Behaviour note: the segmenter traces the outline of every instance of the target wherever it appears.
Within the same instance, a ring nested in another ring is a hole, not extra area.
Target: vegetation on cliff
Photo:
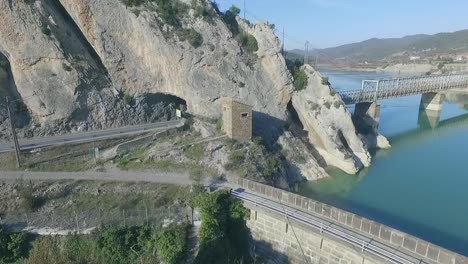
[[[287,66],[290,71],[292,75],[294,80],[293,84],[296,91],[304,90],[307,87],[308,83],[308,77],[304,70],[302,69],[301,68],[303,64],[300,60],[297,59],[293,61],[289,60],[286,60]]]
[[[209,264],[242,263],[250,263],[248,232],[244,219],[248,216],[248,210],[244,208],[241,201],[233,198],[228,192],[218,192],[211,194],[201,194],[196,200],[196,204],[200,209],[202,220],[202,225],[200,231],[200,239],[201,241],[199,253],[195,261],[196,264]]]
[[[81,263],[108,263],[115,264],[138,263],[160,263],[173,264],[184,263],[188,255],[188,233],[189,223],[184,222],[164,227],[157,225],[125,225],[101,226],[90,234],[83,235],[73,234],[62,236],[34,236],[23,233],[7,233],[0,227],[0,263],[24,263],[33,264],[54,263],[58,264]],[[200,241],[200,248],[195,263],[250,263],[248,247],[248,230],[245,224],[245,219],[248,215],[248,210],[242,206],[242,202],[233,198],[226,190],[210,194],[203,192],[202,188],[195,187],[194,192],[186,196],[191,198],[191,205],[200,209],[203,222],[199,233]]]

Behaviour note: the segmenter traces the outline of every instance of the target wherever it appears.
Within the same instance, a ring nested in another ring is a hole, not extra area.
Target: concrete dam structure
[[[255,255],[273,264],[305,264],[328,263],[332,264],[351,263],[356,264],[379,263],[395,263],[408,264],[412,263],[441,264],[468,264],[468,258],[413,236],[360,216],[302,196],[242,178],[233,177],[229,180],[241,188],[232,190],[232,194],[243,201],[245,206],[250,209],[250,217],[247,223],[252,235],[252,250]]]

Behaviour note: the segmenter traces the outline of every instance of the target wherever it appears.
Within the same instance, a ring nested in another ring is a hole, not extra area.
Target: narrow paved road
[[[183,126],[185,120],[173,120],[175,121],[170,121],[147,124],[110,129],[90,132],[76,133],[60,136],[37,138],[26,140],[22,140],[19,142],[21,150],[27,150],[44,147],[68,144],[89,142],[124,136],[139,134],[151,131],[176,127]],[[7,143],[5,144],[0,144],[0,153],[11,152],[15,151],[13,143]]]

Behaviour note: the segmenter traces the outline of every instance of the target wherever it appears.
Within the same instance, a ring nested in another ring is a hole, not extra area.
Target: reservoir
[[[299,190],[301,194],[347,210],[421,238],[464,255],[468,255],[468,112],[455,103],[444,103],[439,127],[433,128],[418,125],[418,112],[421,95],[395,99],[381,101],[380,132],[387,137],[392,145],[392,149],[376,151],[373,155],[372,166],[356,175],[348,175],[333,168],[327,169],[332,177],[316,182],[303,183]],[[337,90],[349,90],[360,89],[362,80],[392,77],[378,73],[362,73],[330,71],[322,71],[323,75],[328,76],[333,87]]]

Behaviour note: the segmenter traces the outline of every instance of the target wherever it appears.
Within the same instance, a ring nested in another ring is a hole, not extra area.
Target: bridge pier
[[[378,134],[379,123],[380,117],[380,104],[376,102],[362,102],[364,103],[359,103],[355,105],[354,118],[356,122],[357,126],[359,132],[363,134],[368,134],[372,133],[376,135]]]
[[[433,128],[437,127],[439,123],[443,105],[443,102],[445,98],[445,95],[440,93],[423,93],[421,99],[418,118],[418,124],[422,127],[428,127]]]

